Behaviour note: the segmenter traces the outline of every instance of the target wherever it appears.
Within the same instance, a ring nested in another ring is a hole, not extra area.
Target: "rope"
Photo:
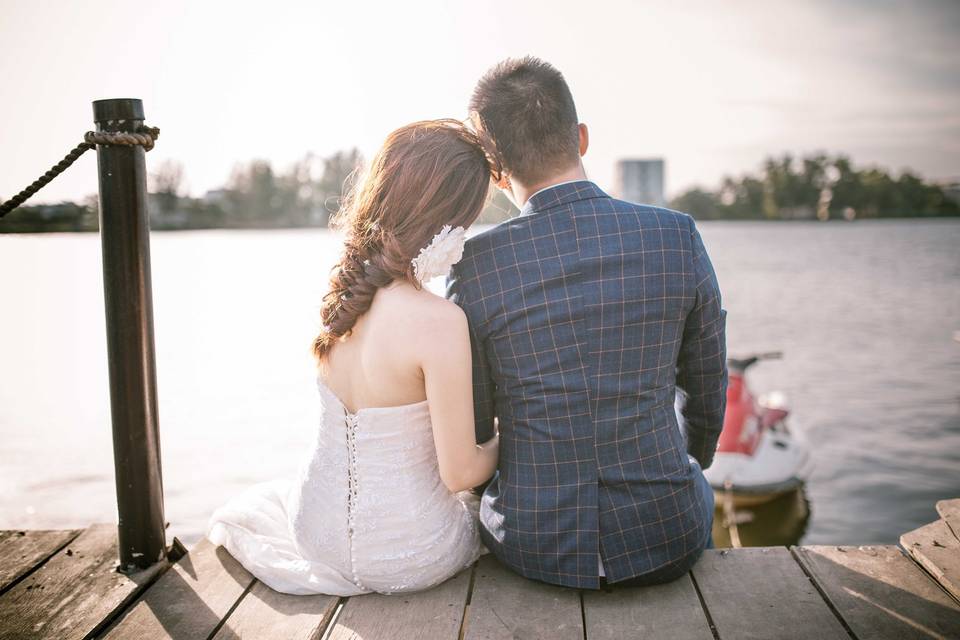
[[[0,219],[21,205],[43,187],[68,168],[81,156],[88,150],[94,148],[98,145],[110,145],[143,146],[145,151],[150,151],[154,146],[155,141],[159,135],[159,129],[154,127],[141,126],[137,132],[97,132],[89,131],[85,133],[83,142],[78,145],[61,160],[36,180],[9,200],[0,204]]]
[[[723,501],[724,522],[723,524],[728,530],[732,547],[735,548],[741,548],[741,543],[739,535],[737,519],[733,503],[733,498],[732,483],[728,477],[724,482],[724,491],[722,495]]]

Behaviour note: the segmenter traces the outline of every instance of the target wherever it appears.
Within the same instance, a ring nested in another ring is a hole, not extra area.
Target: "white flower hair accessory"
[[[461,259],[466,238],[466,229],[458,226],[454,228],[449,225],[444,225],[440,232],[435,235],[427,246],[421,249],[417,257],[413,258],[411,262],[414,268],[414,275],[420,285],[438,276],[447,274],[451,266]]]

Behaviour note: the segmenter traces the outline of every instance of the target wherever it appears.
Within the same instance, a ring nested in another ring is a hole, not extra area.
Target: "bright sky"
[[[858,163],[876,163],[891,169],[910,167],[931,179],[960,176],[960,2],[862,0],[845,2],[745,1],[570,2],[563,0],[503,2],[335,2],[274,0],[266,2],[163,0],[159,2],[0,0],[0,87],[0,198],[10,197],[62,157],[92,125],[92,99],[137,96],[144,101],[148,124],[162,128],[158,146],[148,156],[148,166],[168,158],[181,161],[194,196],[225,183],[235,162],[265,157],[281,170],[308,151],[324,154],[356,145],[369,157],[390,130],[415,119],[465,115],[467,99],[479,74],[501,58],[531,53],[554,63],[565,75],[591,137],[586,170],[603,188],[611,188],[617,158],[664,156],[669,196],[695,184],[715,186],[724,174],[755,170],[767,153],[817,151],[849,152]],[[34,198],[38,202],[82,197],[96,190],[96,159],[90,153]]]

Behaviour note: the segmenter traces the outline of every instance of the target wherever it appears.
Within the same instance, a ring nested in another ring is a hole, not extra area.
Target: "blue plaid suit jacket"
[[[465,310],[471,330],[477,441],[491,438],[496,417],[501,437],[498,470],[482,495],[480,514],[482,541],[502,562],[525,577],[570,587],[599,589],[598,552],[608,581],[614,582],[697,558],[706,543],[712,519],[688,453],[705,469],[710,465],[722,425],[726,390],[725,315],[715,274],[692,218],[684,213],[614,200],[590,181],[575,181],[535,193],[519,216],[471,238],[447,280],[447,296]],[[677,385],[688,394],[684,415],[686,434],[679,429],[674,406]]]

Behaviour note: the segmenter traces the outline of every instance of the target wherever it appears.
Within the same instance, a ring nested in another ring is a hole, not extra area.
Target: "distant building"
[[[176,229],[186,225],[188,221],[188,213],[180,208],[183,200],[175,196],[172,198],[167,194],[147,193],[147,208],[151,222],[151,227],[157,229]]]
[[[209,204],[220,205],[227,204],[229,192],[227,189],[220,188],[220,189],[207,190],[203,197],[203,201]]]
[[[665,164],[662,158],[654,159],[628,159],[617,161],[616,184],[617,194],[620,199],[636,203],[648,204],[656,206],[666,206],[666,201],[664,195],[664,186]]]

